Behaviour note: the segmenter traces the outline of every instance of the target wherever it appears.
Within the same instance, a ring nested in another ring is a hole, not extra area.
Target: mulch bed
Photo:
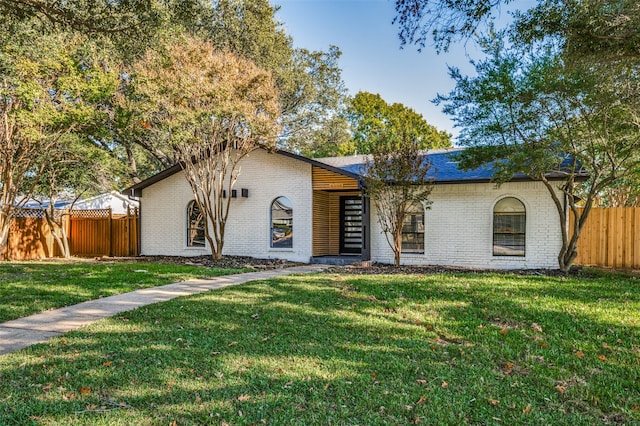
[[[220,260],[215,260],[209,255],[188,257],[172,256],[141,256],[133,258],[123,258],[119,259],[113,258],[99,258],[99,260],[108,261],[120,260],[127,261],[135,261],[145,263],[153,263],[176,264],[188,265],[204,267],[234,268],[246,268],[259,270],[276,269],[300,265],[300,263],[291,262],[283,259],[259,259],[246,256],[223,256]]]
[[[424,266],[404,265],[397,268],[393,265],[367,262],[345,266],[332,266],[326,271],[332,273],[358,275],[405,274],[423,275],[436,274],[471,273],[494,273],[511,274],[525,276],[566,276],[592,278],[600,276],[592,269],[585,269],[579,266],[573,266],[567,275],[559,270],[545,269],[523,269],[509,270],[487,269],[441,266]],[[246,268],[258,270],[277,269],[301,265],[302,263],[288,261],[284,259],[261,259],[245,256],[223,256],[220,260],[215,260],[209,255],[191,257],[169,256],[141,256],[133,258],[112,258],[108,257],[98,258],[94,260],[107,262],[122,261],[153,262],[171,264],[180,264],[207,267],[240,268]]]
[[[414,274],[419,275],[442,274],[465,273],[493,273],[510,274],[526,276],[564,276],[593,277],[598,276],[591,272],[580,267],[572,267],[568,275],[559,270],[541,269],[525,269],[507,270],[470,268],[443,266],[414,266],[405,265],[397,267],[389,264],[385,264],[373,263],[369,265],[365,263],[364,265],[355,264],[347,266],[339,266],[331,267],[328,272],[333,273],[358,275],[395,274]]]

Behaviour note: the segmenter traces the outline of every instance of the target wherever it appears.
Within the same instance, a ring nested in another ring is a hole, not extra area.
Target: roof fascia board
[[[181,171],[182,167],[179,163],[158,173],[143,181],[133,185],[123,190],[122,193],[131,196],[142,197],[142,190]],[[320,162],[300,155],[281,150],[270,151],[266,150],[266,151],[301,161],[326,170],[358,180],[360,182],[361,177],[357,174],[332,166]]]

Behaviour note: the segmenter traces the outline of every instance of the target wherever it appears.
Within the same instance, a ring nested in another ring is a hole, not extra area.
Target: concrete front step
[[[311,258],[311,263],[316,264],[328,265],[339,266],[345,266],[353,264],[362,262],[362,257],[356,255],[352,256],[346,255],[340,256],[316,256]]]

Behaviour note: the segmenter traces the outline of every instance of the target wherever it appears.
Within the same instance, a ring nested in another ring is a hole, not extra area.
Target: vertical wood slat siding
[[[81,257],[109,256],[124,257],[138,255],[140,246],[139,237],[139,215],[137,209],[129,209],[128,214],[115,217],[108,211],[75,211],[66,222],[71,255]],[[2,254],[3,258],[14,260],[24,260],[55,257],[61,255],[45,220],[41,218],[14,218],[7,247]]]
[[[590,212],[579,239],[578,246],[578,255],[575,264],[619,268],[640,268],[640,208],[633,208],[617,207],[615,208],[593,208]],[[570,229],[573,229],[573,223],[570,219]]]
[[[361,192],[355,191],[341,191],[337,192],[319,191],[313,191],[313,227],[312,256],[326,256],[324,255],[336,256],[340,254],[340,196],[359,196]]]
[[[339,243],[340,221],[339,199],[340,195],[359,195],[359,182],[355,179],[313,166],[312,171],[312,203],[313,219],[312,228],[313,232],[312,251],[312,256],[339,255]]]
[[[313,225],[312,228],[312,256],[321,256],[330,255],[329,242],[329,211],[327,207],[329,197],[328,193],[321,191],[313,191],[312,198]]]

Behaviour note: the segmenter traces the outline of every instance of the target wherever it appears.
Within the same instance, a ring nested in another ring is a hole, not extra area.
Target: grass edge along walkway
[[[58,309],[47,311],[18,319],[0,323],[0,356],[22,349],[36,343],[40,343],[67,332],[95,322],[101,319],[113,316],[121,312],[132,310],[147,305],[165,301],[180,297],[257,280],[267,279],[291,274],[320,272],[326,269],[328,265],[317,265],[313,264],[287,268],[195,279],[154,287],[97,299]]]

